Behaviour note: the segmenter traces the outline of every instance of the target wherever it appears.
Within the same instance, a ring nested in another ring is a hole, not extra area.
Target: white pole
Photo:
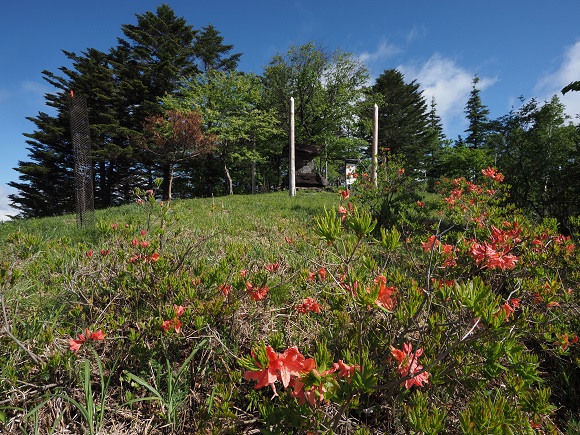
[[[376,104],[374,105],[373,126],[373,130],[372,153],[372,168],[371,175],[372,181],[376,187],[378,186],[377,175],[378,157],[377,159],[378,151],[378,105]]]
[[[294,113],[294,99],[292,96],[290,99],[290,131],[289,154],[289,193],[291,197],[297,196],[296,195],[295,164],[295,136]]]

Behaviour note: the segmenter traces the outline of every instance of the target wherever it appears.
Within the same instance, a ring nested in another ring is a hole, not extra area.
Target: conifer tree
[[[119,38],[115,54],[114,64],[119,82],[121,95],[126,105],[125,119],[130,122],[126,127],[140,130],[146,117],[161,114],[160,99],[177,89],[180,79],[200,72],[195,62],[194,42],[197,31],[182,18],[178,18],[168,5],[164,4],[157,8],[156,14],[149,12],[137,16],[137,25],[129,24],[121,25],[125,38]]]
[[[476,87],[480,80],[476,75],[472,82],[472,89],[468,100],[465,107],[465,113],[469,124],[467,130],[464,131],[469,134],[468,135],[465,141],[470,148],[481,148],[485,145],[486,136],[489,131],[489,118],[488,120],[489,111],[485,105],[481,102],[480,90]]]
[[[429,134],[428,136],[429,140],[426,151],[423,170],[427,179],[431,181],[440,177],[441,173],[439,166],[439,159],[441,151],[446,139],[443,131],[442,122],[440,116],[437,114],[435,97],[433,96],[431,100],[427,127]]]
[[[212,70],[230,71],[236,69],[242,54],[240,53],[228,55],[235,45],[229,44],[223,44],[223,38],[214,26],[208,25],[197,34],[194,45],[194,52],[201,66],[201,71],[206,72]]]
[[[425,165],[425,158],[432,146],[432,140],[437,131],[430,129],[429,111],[419,83],[414,80],[406,84],[404,76],[399,70],[391,69],[383,72],[376,80],[375,84],[370,88],[368,101],[377,104],[379,108],[379,154],[383,159],[387,158],[388,153],[403,155],[410,169],[419,170]]]
[[[26,118],[35,124],[36,130],[32,133],[26,133],[29,155],[29,161],[18,161],[18,167],[13,168],[20,173],[19,182],[9,182],[8,185],[17,189],[17,193],[9,195],[12,207],[20,211],[19,216],[24,218],[57,215],[74,212],[75,208],[74,197],[73,149],[69,126],[69,119],[66,112],[62,111],[55,117],[41,112],[35,117]],[[56,95],[49,96],[56,100]]]
[[[155,11],[137,15],[137,24],[122,25],[124,37],[119,39],[118,45],[105,53],[91,48],[80,54],[64,51],[65,56],[72,62],[72,67],[59,68],[61,75],[43,70],[44,79],[56,88],[56,93],[47,95],[47,104],[57,110],[55,117],[42,113],[32,119],[37,129],[34,133],[27,134],[31,161],[20,161],[16,169],[20,174],[20,181],[12,184],[19,192],[11,196],[12,205],[21,211],[22,216],[45,216],[74,210],[72,187],[74,162],[68,117],[68,92],[72,90],[88,99],[89,118],[94,167],[95,207],[106,207],[128,201],[133,188],[149,186],[154,178],[162,175],[160,166],[148,159],[148,154],[138,147],[134,138],[139,137],[147,117],[161,114],[160,98],[177,91],[182,77],[189,77],[200,72],[194,47],[200,48],[204,42],[196,39],[197,32],[182,18],[177,18],[170,6],[162,5]],[[225,57],[231,46],[221,44],[222,40],[213,28],[207,28],[204,36],[213,35],[220,43],[212,64],[230,68],[236,64],[239,55]],[[204,61],[211,61],[209,54]]]

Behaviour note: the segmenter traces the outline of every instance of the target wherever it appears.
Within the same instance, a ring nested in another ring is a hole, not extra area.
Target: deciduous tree
[[[358,120],[359,107],[356,103],[364,97],[363,86],[368,79],[368,72],[365,66],[351,54],[338,50],[328,53],[312,42],[301,46],[291,46],[286,53],[274,56],[264,71],[265,97],[266,105],[275,109],[284,135],[279,138],[280,148],[286,145],[289,125],[290,96],[295,99],[295,136],[297,144],[310,144],[322,147],[333,144],[328,150],[344,158],[343,148],[351,143],[353,127]]]
[[[144,127],[144,147],[155,156],[155,160],[162,167],[163,181],[161,187],[164,201],[170,201],[172,197],[172,188],[175,166],[180,163],[210,152],[215,147],[216,139],[215,135],[204,133],[202,115],[196,111],[182,112],[175,110],[168,110],[165,115],[153,115],[147,118]]]

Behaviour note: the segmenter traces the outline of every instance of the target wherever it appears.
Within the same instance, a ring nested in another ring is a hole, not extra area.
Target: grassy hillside
[[[299,191],[295,199],[284,193],[175,201],[168,206],[144,191],[134,204],[96,212],[94,229],[78,229],[74,216],[0,223],[1,346],[0,351],[0,428],[5,433],[163,434],[168,433],[326,433],[389,434],[576,433],[580,403],[579,296],[580,266],[576,233],[570,237],[559,234],[553,222],[532,223],[502,200],[501,176],[489,169],[476,184],[462,179],[442,183],[440,194],[425,196],[405,190],[404,171],[395,169],[386,186],[359,188],[355,194]]]

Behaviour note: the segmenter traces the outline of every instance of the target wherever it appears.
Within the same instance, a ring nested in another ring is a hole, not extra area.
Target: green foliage
[[[370,121],[372,117],[371,105],[378,104],[379,146],[379,156],[385,164],[391,155],[405,158],[408,164],[408,171],[426,169],[428,156],[433,150],[431,145],[438,133],[429,114],[427,103],[420,89],[420,85],[415,79],[406,84],[404,75],[398,70],[390,69],[383,72],[376,80],[375,84],[367,90],[366,117]]]
[[[185,377],[186,370],[190,369],[190,364],[193,358],[196,354],[205,344],[207,340],[202,340],[191,352],[175,373],[170,362],[167,358],[166,360],[166,371],[162,374],[162,378],[156,379],[154,384],[152,385],[141,377],[127,371],[124,372],[124,376],[131,385],[143,387],[152,395],[128,400],[123,406],[130,405],[143,401],[157,401],[162,407],[161,411],[169,424],[176,429],[177,425],[180,408],[184,406],[188,396],[186,387],[187,381]],[[165,385],[165,389],[161,389],[161,385]]]
[[[410,224],[421,215],[417,202],[421,197],[421,184],[406,172],[403,159],[389,153],[385,164],[380,166],[377,177],[377,187],[373,184],[368,173],[356,174],[357,178],[352,188],[354,195],[353,201],[360,204],[363,208],[369,211],[380,227],[389,227]]]
[[[91,231],[77,229],[73,218],[16,221],[0,224],[0,239],[4,247],[0,265],[4,334],[0,356],[1,393],[9,400],[0,408],[3,430],[57,432],[66,426],[92,433],[135,428],[147,414],[152,429],[164,433],[240,433],[259,430],[269,433],[323,432],[334,433],[533,433],[538,430],[553,433],[574,428],[580,392],[575,375],[578,370],[578,269],[577,234],[561,235],[553,218],[536,225],[505,203],[506,188],[500,172],[489,167],[472,179],[441,180],[438,194],[419,194],[396,161],[387,173],[394,193],[389,206],[401,210],[389,226],[380,226],[362,200],[366,196],[385,201],[368,184],[364,193],[358,179],[351,191],[245,196],[160,203],[154,191],[134,190],[138,203],[97,213],[97,226]],[[80,384],[75,356],[68,349],[79,330],[103,330],[107,337],[100,342],[80,341]],[[47,386],[22,395],[22,385]]]

